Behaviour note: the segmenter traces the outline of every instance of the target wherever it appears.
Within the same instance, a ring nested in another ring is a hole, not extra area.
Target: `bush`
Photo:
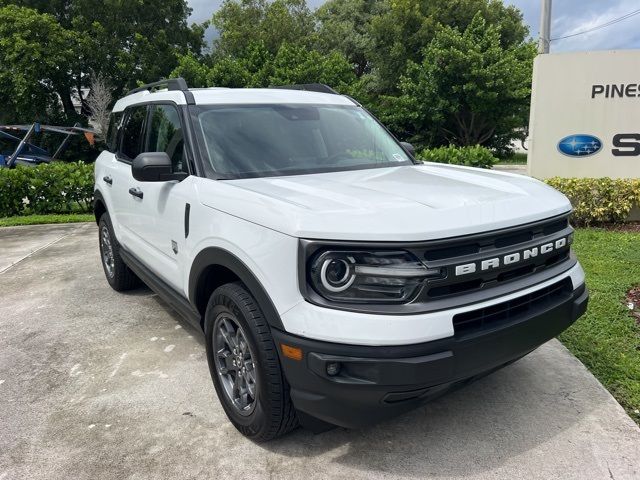
[[[63,163],[56,162],[49,164],[42,164],[36,167],[19,166],[13,169],[0,168],[0,217],[4,217],[20,215],[83,212],[89,212],[92,205],[94,186],[93,165],[80,162],[74,163]]]
[[[557,178],[546,179],[546,183],[566,195],[570,200],[574,208],[572,220],[577,225],[590,225],[602,223],[619,223],[625,221],[634,205],[640,205],[640,179],[584,178]]]
[[[490,168],[498,162],[498,160],[489,149],[478,145],[474,146],[458,147],[450,144],[449,146],[430,149],[425,149],[417,153],[417,159],[431,162],[444,163],[484,168]]]

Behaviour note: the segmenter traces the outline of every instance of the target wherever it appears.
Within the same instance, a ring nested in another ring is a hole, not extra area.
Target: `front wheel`
[[[256,441],[267,441],[282,435],[296,427],[298,423],[289,394],[289,387],[282,372],[275,345],[271,336],[268,324],[254,298],[240,283],[229,283],[215,290],[209,301],[205,315],[205,330],[207,354],[210,372],[219,399],[229,419],[242,434]]]

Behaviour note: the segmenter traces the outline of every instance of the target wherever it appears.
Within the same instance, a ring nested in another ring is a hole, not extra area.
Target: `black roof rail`
[[[148,90],[150,91],[156,88],[165,88],[170,91],[182,91],[184,94],[188,104],[193,105],[195,101],[192,93],[189,89],[185,79],[181,77],[176,78],[164,79],[155,82],[149,83],[133,89],[126,94],[127,96],[139,92]]]
[[[315,92],[322,93],[334,94],[339,95],[339,93],[332,88],[327,85],[319,83],[312,83],[308,84],[296,84],[290,85],[272,86],[268,88],[279,89],[299,90]]]
[[[126,95],[131,95],[131,94],[147,90],[151,90],[158,87],[164,87],[171,91],[180,91],[189,90],[186,81],[181,77],[178,78],[164,79],[155,82],[149,83],[133,89],[129,91]]]

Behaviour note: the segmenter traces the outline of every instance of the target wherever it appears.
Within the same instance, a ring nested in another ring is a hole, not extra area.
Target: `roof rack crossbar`
[[[130,95],[136,93],[147,90],[151,90],[158,87],[166,87],[170,91],[188,91],[188,86],[184,78],[179,77],[175,78],[165,79],[140,86],[129,91],[126,95]]]
[[[327,85],[319,83],[312,83],[308,84],[300,84],[286,85],[272,86],[268,88],[278,89],[301,90],[321,93],[325,93],[339,95],[339,93],[332,88]]]

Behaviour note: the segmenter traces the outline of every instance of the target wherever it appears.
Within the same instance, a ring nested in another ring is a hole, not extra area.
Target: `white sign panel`
[[[529,174],[537,178],[562,177],[593,177],[640,178],[640,50],[553,54],[539,55],[534,64],[528,163]]]

